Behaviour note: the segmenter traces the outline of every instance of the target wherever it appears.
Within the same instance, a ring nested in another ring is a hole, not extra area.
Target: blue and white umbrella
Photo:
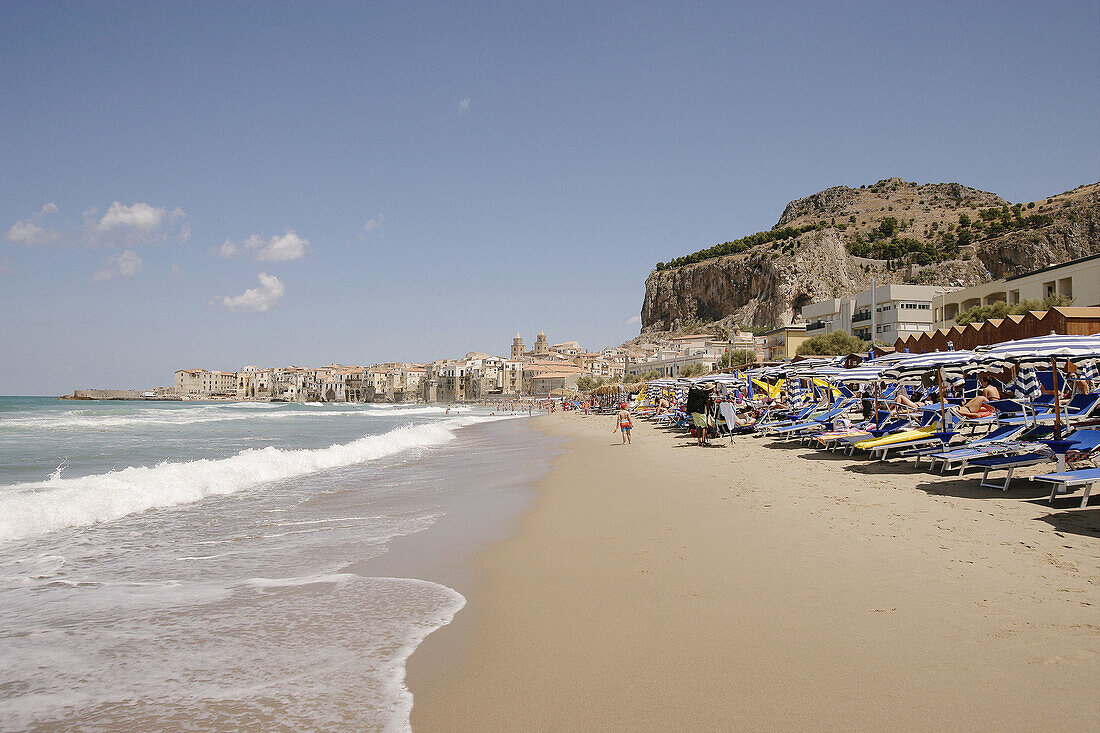
[[[918,383],[927,375],[938,375],[944,382],[955,384],[962,382],[965,374],[973,364],[977,356],[974,351],[960,350],[958,351],[943,351],[912,355],[899,361],[882,372],[882,378],[904,384]]]
[[[1018,398],[1025,398],[1031,400],[1037,399],[1042,393],[1042,389],[1034,369],[1026,368],[1019,371],[1009,385]]]
[[[1001,343],[981,352],[976,361],[978,366],[991,371],[1005,370],[1011,367],[1049,368],[1053,365],[1064,368],[1068,362],[1072,362],[1078,367],[1095,367],[1100,361],[1100,335],[1084,336],[1050,335]]]
[[[1066,368],[1071,361],[1077,368],[1094,368],[1100,360],[1100,335],[1083,336],[1051,335],[1002,343],[994,346],[980,354],[977,363],[992,371],[1004,371],[1013,367],[1020,369],[1030,369],[1050,367],[1057,381],[1059,368]],[[1061,438],[1060,385],[1055,384],[1055,438]]]

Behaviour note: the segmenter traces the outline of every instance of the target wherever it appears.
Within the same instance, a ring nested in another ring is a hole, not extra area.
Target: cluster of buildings
[[[182,369],[175,372],[172,393],[181,398],[223,397],[239,399],[338,402],[454,402],[505,399],[523,396],[546,396],[556,389],[573,389],[584,376],[609,380],[624,378],[629,360],[644,357],[645,351],[632,352],[618,347],[587,353],[576,340],[550,345],[544,332],[540,332],[532,349],[528,350],[518,332],[513,340],[508,358],[472,351],[460,359],[442,359],[426,363],[389,362],[367,366],[330,365],[318,367],[293,366],[270,368],[249,365],[236,372],[211,371],[204,369]]]
[[[1071,333],[1076,328],[1090,328],[1086,323],[1100,305],[1100,253],[1005,279],[996,280],[965,288],[910,285],[884,285],[847,297],[815,302],[802,307],[801,314],[804,321],[775,329],[765,335],[764,360],[775,361],[793,358],[802,342],[817,335],[843,330],[869,341],[885,342],[900,350],[936,350],[930,344],[952,343],[955,348],[966,348],[957,337],[963,333],[955,320],[958,316],[974,307],[1003,302],[1011,306],[1027,301],[1041,301],[1056,296],[1072,299],[1074,324],[1064,322],[1065,314],[1052,316],[1042,333]],[[1025,317],[1010,316],[1009,320],[1019,324]],[[981,326],[975,323],[969,330],[977,331]],[[1008,335],[999,340],[1026,336]],[[1042,320],[1036,315],[1027,322]],[[939,341],[931,340],[939,333]]]
[[[1100,312],[1100,255],[1094,255],[1011,278],[965,288],[912,285],[883,285],[850,296],[811,303],[801,308],[801,323],[782,326],[759,336],[738,330],[724,337],[703,333],[590,352],[573,340],[551,345],[542,331],[529,351],[517,332],[507,357],[472,352],[459,359],[442,359],[423,364],[390,362],[365,366],[330,365],[321,367],[262,368],[251,364],[236,372],[183,369],[176,372],[171,394],[183,398],[224,397],[242,399],[341,402],[458,402],[548,395],[559,389],[573,390],[584,376],[609,381],[641,376],[677,377],[690,367],[698,371],[713,371],[727,351],[751,350],[757,362],[780,361],[794,358],[801,343],[814,336],[842,330],[866,340],[893,343],[897,349],[923,350],[936,339],[965,349],[961,342],[972,337],[954,322],[959,314],[975,306],[1003,302],[1011,305],[1057,295],[1075,299],[1073,314],[1063,309],[1038,325],[1026,325],[1040,318],[1013,317],[998,327],[1058,329],[1087,329]],[[1056,324],[1068,317],[1076,324]]]

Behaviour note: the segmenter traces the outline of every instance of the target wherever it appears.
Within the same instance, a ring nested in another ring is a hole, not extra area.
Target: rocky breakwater
[[[742,325],[776,326],[790,323],[800,316],[802,307],[812,302],[841,296],[868,287],[873,277],[880,283],[902,282],[903,274],[862,263],[848,253],[841,232],[830,228],[806,233],[792,239],[758,246],[741,253],[710,259],[680,267],[653,271],[646,280],[646,292],[641,314],[643,327],[658,330],[677,330],[692,324],[729,319]]]

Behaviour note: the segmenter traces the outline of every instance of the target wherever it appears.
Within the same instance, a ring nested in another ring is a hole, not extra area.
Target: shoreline
[[[493,543],[476,563],[479,580],[463,591],[468,603],[451,624],[430,635],[408,659],[406,682],[414,697],[413,730],[673,730],[809,728],[840,729],[998,729],[1057,725],[1069,730],[1088,730],[1095,722],[1086,687],[1100,670],[1100,548],[1097,509],[1066,511],[1072,496],[1049,508],[1041,487],[1022,486],[1005,493],[976,488],[976,480],[926,474],[899,463],[875,463],[739,437],[731,447],[694,448],[688,439],[639,421],[633,446],[619,447],[606,418],[557,414],[530,423],[563,445],[512,538]]]

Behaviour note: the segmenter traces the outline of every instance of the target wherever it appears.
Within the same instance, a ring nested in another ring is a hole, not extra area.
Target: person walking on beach
[[[698,439],[698,445],[702,446],[706,444],[708,425],[708,417],[707,410],[711,394],[709,390],[701,387],[690,387],[688,394],[685,409],[691,415]]]
[[[631,436],[632,422],[630,414],[625,403],[621,403],[618,411],[616,415],[617,424],[613,431],[617,430],[621,432],[622,436],[622,444],[631,444]]]

